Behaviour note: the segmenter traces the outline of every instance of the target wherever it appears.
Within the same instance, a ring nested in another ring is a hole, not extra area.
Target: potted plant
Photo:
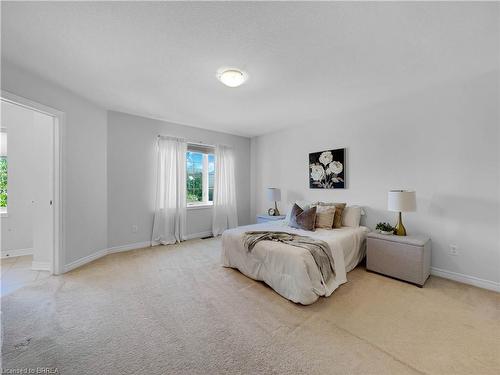
[[[394,232],[395,228],[388,223],[382,222],[381,222],[377,224],[375,229],[381,234],[390,235],[394,234]]]

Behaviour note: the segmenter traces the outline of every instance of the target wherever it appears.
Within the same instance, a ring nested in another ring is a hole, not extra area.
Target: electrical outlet
[[[132,231],[133,233],[137,233],[138,231],[138,226],[136,225],[132,225]]]
[[[458,246],[454,244],[450,244],[449,249],[450,249],[449,251],[450,255],[455,256],[459,255],[458,254]]]

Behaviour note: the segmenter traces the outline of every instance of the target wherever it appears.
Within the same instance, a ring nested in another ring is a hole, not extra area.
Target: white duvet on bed
[[[244,226],[225,231],[222,236],[222,247],[221,260],[223,266],[235,268],[252,279],[263,281],[284,297],[294,302],[306,305],[314,302],[321,296],[329,296],[339,286],[347,281],[346,274],[355,267],[364,256],[366,236],[370,229],[364,227],[345,227],[338,229],[317,229],[313,232],[291,228],[282,221],[273,222]],[[260,241],[250,253],[244,247],[242,237],[245,232],[258,230],[280,231],[307,236],[325,241],[329,244],[335,264],[335,277],[330,278],[326,286],[321,283],[321,274],[312,256],[308,250],[277,242],[269,241]]]

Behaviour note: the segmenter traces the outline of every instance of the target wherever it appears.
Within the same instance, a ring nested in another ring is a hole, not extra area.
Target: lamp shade
[[[281,199],[281,193],[280,189],[276,188],[268,188],[267,191],[268,200],[271,201],[280,201]]]
[[[392,190],[388,192],[388,211],[405,212],[416,211],[416,192],[414,191],[396,190]]]

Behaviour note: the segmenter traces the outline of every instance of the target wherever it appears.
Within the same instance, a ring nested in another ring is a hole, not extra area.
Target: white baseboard
[[[207,237],[213,236],[211,231],[205,231],[203,232],[202,232],[191,234],[186,235],[184,239],[187,240],[197,239]]]
[[[486,289],[498,292],[500,292],[500,283],[450,271],[434,267],[431,267],[431,274],[440,277]],[[150,241],[142,242],[118,246],[104,249],[66,265],[64,268],[64,272],[68,272],[83,265],[112,253],[128,251],[149,247],[152,245]],[[184,240],[188,240],[212,236],[212,232],[210,231],[203,232],[187,235]],[[33,262],[32,267],[33,269],[46,270],[50,270],[50,264],[44,262]],[[36,265],[40,268],[35,268],[35,263]],[[24,250],[33,250],[31,249],[21,249]],[[29,254],[21,254],[25,256]]]
[[[112,247],[107,249],[108,254],[120,252],[127,251],[144,248],[152,246],[151,245],[151,241],[145,241],[147,242],[142,242],[124,245]]]
[[[144,242],[134,243],[125,245],[117,246],[101,250],[94,253],[78,260],[70,263],[64,266],[63,273],[70,271],[109,254],[127,251],[139,249],[148,247],[152,246],[151,241],[146,241]],[[188,240],[206,237],[213,235],[211,231],[203,232],[192,234],[186,236],[185,240]]]
[[[79,259],[64,266],[63,273],[68,272],[81,266],[88,263],[103,257],[109,254],[114,253],[133,250],[147,247],[151,246],[151,241],[146,241],[148,242],[143,242],[130,244],[103,249],[96,252],[83,258]]]
[[[494,291],[500,292],[500,283],[475,277],[438,268],[434,267],[431,267],[431,275],[433,275],[448,279],[466,284],[472,285],[477,287]]]
[[[63,267],[63,273],[68,272],[72,270],[77,268],[102,257],[108,254],[107,249],[103,249],[94,253],[79,259],[68,264]]]
[[[51,271],[51,264],[50,262],[46,262],[34,261],[32,263],[32,270],[43,271]]]
[[[33,255],[33,248],[28,248],[24,249],[6,250],[2,250],[1,253],[1,258],[5,258],[16,257],[20,256]]]

